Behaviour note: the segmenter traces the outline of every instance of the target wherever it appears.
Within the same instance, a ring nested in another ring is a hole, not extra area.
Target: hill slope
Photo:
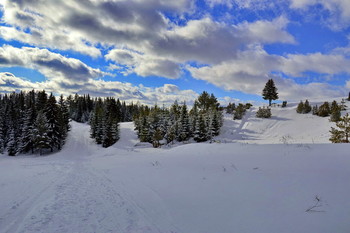
[[[244,232],[255,233],[288,232],[347,233],[350,228],[350,210],[348,177],[350,177],[348,145],[329,144],[327,134],[330,124],[327,119],[305,115],[297,115],[293,107],[285,109],[273,109],[274,118],[270,119],[256,119],[253,108],[242,121],[231,121],[227,115],[221,135],[215,140],[227,143],[196,143],[161,149],[134,147],[137,140],[132,123],[121,123],[121,140],[111,147],[106,149],[94,144],[89,137],[89,129],[88,125],[72,122],[72,129],[67,143],[62,151],[49,156],[20,156],[16,157],[0,156],[0,232],[66,232],[167,233],[221,233]],[[285,135],[290,135],[285,143],[281,138]],[[304,141],[313,142],[312,144],[299,144]]]

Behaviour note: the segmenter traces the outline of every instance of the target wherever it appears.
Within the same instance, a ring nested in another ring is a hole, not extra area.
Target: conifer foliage
[[[306,100],[305,103],[302,101],[301,100],[296,109],[296,111],[297,113],[302,114],[306,114],[312,111],[312,109],[311,105],[310,105],[308,100]]]
[[[263,99],[268,100],[269,100],[269,106],[271,106],[271,101],[273,100],[277,100],[279,98],[278,95],[277,89],[273,80],[274,79],[269,79],[266,84],[262,92]]]
[[[98,98],[94,105],[93,111],[92,111],[90,119],[90,134],[92,138],[94,138],[97,144],[102,144],[103,147],[108,147],[112,145],[119,140],[119,123],[121,118],[120,116],[121,114],[120,109],[117,104],[117,101],[113,98],[107,98],[103,100],[100,98]]]
[[[262,107],[264,108],[259,107],[258,111],[256,113],[256,117],[259,118],[271,118],[272,114],[271,115],[271,110],[270,108]]]
[[[348,113],[345,116],[341,117],[339,121],[337,122],[336,123],[337,128],[331,127],[330,134],[331,132],[331,137],[329,140],[333,143],[349,143],[350,129],[350,117]]]
[[[169,108],[154,106],[155,107],[141,106],[140,109],[139,114],[134,116],[134,124],[141,142],[147,142],[152,143],[153,147],[158,147],[162,144],[168,144],[176,141],[183,142],[190,140],[192,138],[197,142],[202,142],[211,140],[220,133],[220,128],[223,122],[222,112],[219,109],[219,104],[216,98],[213,94],[209,95],[207,92],[203,92],[194,103],[193,108],[189,111],[186,103],[179,105],[177,101]]]
[[[40,152],[40,154],[47,152],[52,152],[61,149],[65,142],[69,126],[68,109],[65,100],[61,96],[60,103],[56,103],[56,98],[51,94],[49,97],[45,91],[41,91],[35,92],[34,90],[29,92],[12,93],[3,95],[0,95],[0,153],[7,151],[8,155],[13,156],[19,153],[31,153]]]

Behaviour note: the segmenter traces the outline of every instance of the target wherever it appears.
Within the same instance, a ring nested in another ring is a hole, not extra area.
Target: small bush
[[[282,108],[286,107],[287,105],[287,101],[283,101],[282,104]]]
[[[272,116],[271,111],[271,109],[269,108],[264,108],[266,107],[260,108],[260,106],[256,114],[256,117],[261,118],[270,118]]]

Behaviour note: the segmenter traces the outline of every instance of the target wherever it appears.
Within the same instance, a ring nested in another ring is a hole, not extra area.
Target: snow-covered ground
[[[295,105],[284,109],[278,108],[272,109],[273,117],[269,119],[255,119],[255,108],[248,111],[242,121],[233,121],[227,116],[220,136],[215,139],[215,143],[196,143],[156,149],[145,146],[135,146],[138,141],[131,123],[121,123],[121,140],[110,148],[105,149],[93,143],[89,136],[89,126],[72,122],[72,129],[67,143],[62,151],[48,156],[25,156],[9,157],[4,155],[0,155],[0,232],[63,232],[170,233],[294,233],[298,232],[317,233],[350,233],[350,165],[349,144],[330,144],[328,140],[331,123],[325,118],[316,117],[310,114],[302,115],[295,113]]]

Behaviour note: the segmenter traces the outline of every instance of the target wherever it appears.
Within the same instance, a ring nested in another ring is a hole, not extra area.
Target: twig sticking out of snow
[[[317,195],[316,195],[314,200],[315,202],[315,204],[307,209],[305,212],[326,212],[322,210],[317,209],[321,207],[322,207],[322,202],[321,198]]]

